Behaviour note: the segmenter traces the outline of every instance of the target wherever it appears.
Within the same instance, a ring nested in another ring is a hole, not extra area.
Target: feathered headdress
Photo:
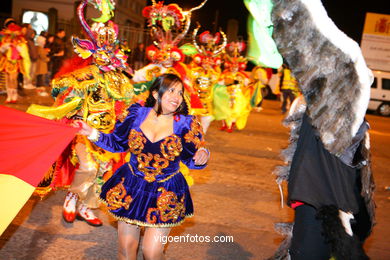
[[[232,71],[244,71],[246,68],[247,64],[247,60],[244,56],[240,55],[245,51],[246,46],[244,42],[242,41],[234,41],[229,43],[226,47],[227,53],[224,58],[225,58],[225,63],[224,61],[225,69]]]
[[[214,67],[220,65],[222,61],[220,57],[219,57],[225,48],[227,43],[227,38],[225,34],[222,30],[213,35],[208,31],[203,32],[199,36],[199,42],[202,44],[197,44],[196,37],[200,27],[200,25],[193,31],[192,38],[193,44],[199,53],[193,56],[193,60],[197,65],[202,66],[209,66]],[[222,34],[223,42],[218,45],[221,38]]]
[[[184,38],[189,29],[191,21],[191,13],[200,8],[205,4],[207,0],[205,0],[198,6],[193,8],[188,11],[183,11],[178,5],[174,4],[164,5],[162,1],[157,3],[153,0],[151,6],[144,7],[143,14],[147,19],[148,25],[151,29],[151,34],[154,39],[154,47],[149,47],[147,50],[147,57],[154,63],[161,64],[166,67],[171,67],[176,62],[184,60],[184,54],[176,47],[180,41]],[[172,34],[172,30],[178,32],[177,36],[174,38]]]
[[[110,20],[112,18],[115,5],[113,0],[95,0],[95,2],[90,2],[103,14],[98,18],[92,18],[95,22],[90,28],[84,18],[84,10],[89,1],[87,0],[83,0],[78,7],[77,12],[82,26],[87,35],[89,36],[90,40],[84,39],[80,39],[76,37],[72,37],[72,42],[76,53],[84,59],[86,59],[92,56],[94,62],[102,71],[123,70],[130,70],[127,63],[126,64],[127,56],[119,49],[119,43],[117,39],[118,33],[118,26]]]

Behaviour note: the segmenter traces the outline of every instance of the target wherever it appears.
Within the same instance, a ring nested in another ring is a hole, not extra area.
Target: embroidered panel
[[[134,129],[133,128],[130,132],[128,139],[128,143],[130,150],[131,153],[136,154],[136,155],[141,153],[144,148],[145,142],[146,144],[146,139],[141,132],[139,132]]]
[[[180,216],[182,219],[185,215],[184,197],[184,193],[180,200],[179,200],[177,196],[174,192],[170,191],[166,191],[162,186],[157,190],[161,193],[157,199],[157,208],[149,208],[147,214],[146,218],[147,222],[153,224],[157,222],[157,219],[162,222],[166,222],[171,221],[176,222]]]
[[[167,159],[163,158],[158,154],[144,153],[142,153],[137,156],[138,165],[138,169],[145,174],[144,179],[148,182],[152,182],[156,180],[156,176],[162,173],[162,169],[167,168],[169,164],[169,162]]]
[[[164,158],[165,158],[168,160],[172,161],[177,157],[179,156],[183,148],[182,145],[180,138],[176,135],[173,135],[166,138],[165,139],[160,145],[161,152]]]
[[[127,192],[123,184],[124,180],[122,177],[122,181],[118,184],[109,190],[106,195],[106,199],[108,204],[108,209],[112,210],[116,210],[123,207],[127,210],[129,209],[130,204],[133,200],[131,196],[126,194],[128,193]]]
[[[185,134],[184,138],[187,143],[193,142],[197,150],[198,149],[202,146],[203,146],[203,141],[202,137],[203,133],[202,126],[196,116],[193,121],[191,123],[190,129],[187,134]]]

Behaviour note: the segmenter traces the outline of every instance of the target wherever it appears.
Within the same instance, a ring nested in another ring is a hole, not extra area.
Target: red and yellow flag
[[[70,142],[78,131],[78,129],[65,124],[31,115],[20,111],[3,106],[0,106],[0,236],[29,198],[47,171],[65,148]]]

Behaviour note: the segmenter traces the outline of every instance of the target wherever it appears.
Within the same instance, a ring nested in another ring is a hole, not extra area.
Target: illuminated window
[[[42,31],[48,31],[49,23],[48,17],[47,14],[41,12],[31,11],[26,11],[23,13],[22,22],[22,23],[26,23],[31,24],[32,27],[36,32],[38,36]]]

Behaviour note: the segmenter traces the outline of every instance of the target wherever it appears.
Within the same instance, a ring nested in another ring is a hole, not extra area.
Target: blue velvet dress
[[[129,113],[123,122],[117,124],[113,133],[109,134],[101,133],[95,144],[111,152],[130,152],[130,161],[119,168],[116,172],[102,187],[100,198],[107,206],[110,213],[117,219],[128,223],[151,227],[167,227],[179,225],[187,217],[193,215],[193,206],[187,183],[180,171],[180,160],[191,169],[202,169],[206,165],[196,166],[192,158],[196,152],[203,144],[201,125],[193,116],[180,115],[175,117],[173,128],[173,134],[156,142],[152,142],[145,136],[140,127],[150,111],[151,107],[143,107],[138,104],[134,104],[129,109]]]

